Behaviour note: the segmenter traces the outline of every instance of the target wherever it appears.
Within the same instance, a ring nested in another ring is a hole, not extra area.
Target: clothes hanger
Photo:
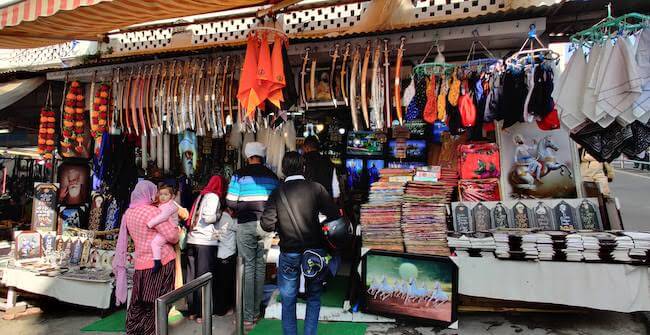
[[[478,31],[479,30],[475,29],[471,32],[475,39],[473,40],[466,58],[466,62],[459,66],[465,68],[471,68],[478,67],[480,71],[484,67],[490,67],[497,64],[503,62],[495,56],[480,40]],[[482,47],[483,51],[487,54],[488,58],[474,59],[475,56],[477,45]]]
[[[650,16],[637,13],[629,13],[616,18],[612,16],[611,2],[607,6],[608,13],[606,17],[591,27],[572,35],[570,39],[573,44],[590,48],[596,43],[601,43],[616,35],[620,36],[627,32],[635,32],[650,26]]]
[[[540,62],[548,61],[557,61],[560,56],[557,52],[547,48],[537,37],[535,24],[531,24],[527,39],[523,44],[519,51],[514,54],[506,60],[506,64],[510,66],[518,66]],[[538,47],[535,46],[535,42],[537,42]],[[527,50],[524,49],[528,46]]]
[[[425,55],[420,61],[418,65],[413,68],[413,74],[417,76],[429,76],[433,74],[437,75],[444,74],[450,74],[456,67],[456,65],[443,62],[426,62],[426,61],[435,46],[438,55],[435,59],[444,58],[444,57],[437,57],[442,55],[441,48],[437,40],[435,40],[433,45],[429,49]]]

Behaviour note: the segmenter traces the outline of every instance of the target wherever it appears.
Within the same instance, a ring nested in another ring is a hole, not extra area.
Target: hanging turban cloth
[[[281,108],[280,102],[284,102],[283,90],[286,85],[286,80],[284,72],[284,64],[282,52],[282,45],[283,41],[277,34],[275,37],[273,49],[271,56],[272,73],[271,78],[272,84],[270,90],[268,100],[274,105],[279,108]]]
[[[241,73],[237,97],[241,106],[246,111],[246,115],[251,121],[254,117],[255,109],[262,101],[259,96],[259,92],[257,76],[258,68],[258,42],[255,34],[251,33],[248,37],[248,42],[244,61]]]
[[[259,52],[257,67],[257,90],[260,103],[260,108],[263,108],[264,101],[269,97],[269,93],[273,85],[272,78],[272,73],[271,56],[266,33],[263,32]]]

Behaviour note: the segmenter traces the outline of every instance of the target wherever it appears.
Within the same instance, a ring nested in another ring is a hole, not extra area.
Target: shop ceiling
[[[191,0],[165,1],[105,0],[26,0],[0,10],[0,47],[20,43],[44,45],[63,41],[52,39],[52,30],[71,38],[103,39],[99,46],[101,57],[79,68],[107,64],[116,64],[197,54],[202,55],[229,52],[241,53],[248,28],[259,24],[261,20],[257,17],[261,11],[275,10],[276,17],[292,40],[290,54],[300,54],[306,45],[318,44],[318,51],[324,60],[333,43],[364,43],[368,39],[388,37],[397,41],[402,34],[407,37],[408,55],[421,57],[435,40],[444,45],[446,55],[460,59],[474,37],[471,32],[478,31],[478,37],[497,53],[521,46],[530,22],[537,23],[538,34],[545,32],[544,41],[566,41],[569,35],[590,26],[605,16],[608,1],[516,0],[404,0],[340,1],[318,0],[296,1],[284,0],[272,6],[266,1],[207,1]],[[29,7],[31,12],[39,12],[30,6],[39,3],[81,4],[78,8],[67,10],[61,7],[48,16],[37,17],[32,21],[22,21],[6,14],[7,10],[21,5]],[[614,16],[633,11],[644,13],[650,12],[650,1],[619,0],[613,2]],[[210,14],[186,20],[148,22],[154,20],[199,13],[198,7],[202,13],[236,8],[240,9]],[[383,24],[369,24],[373,7],[400,14],[378,18]],[[129,12],[122,20],[112,20],[122,11]],[[43,34],[35,40],[29,32]],[[206,7],[194,6],[200,3],[212,3]],[[147,10],[147,16],[138,14]],[[171,12],[164,11],[167,5]]]

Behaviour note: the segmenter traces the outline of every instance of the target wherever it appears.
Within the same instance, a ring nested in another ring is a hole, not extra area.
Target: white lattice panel
[[[96,42],[80,41],[71,41],[66,43],[38,48],[24,49],[2,50],[0,58],[0,69],[23,69],[36,68],[54,64],[58,65],[67,60],[95,52],[97,47]]]
[[[192,44],[208,43],[229,42],[241,40],[244,40],[249,29],[257,24],[257,20],[251,17],[226,21],[221,21],[209,23],[191,25],[190,28],[193,34],[192,40]]]
[[[417,0],[416,3],[415,19],[424,19],[432,17],[436,17],[467,14],[481,12],[493,12],[506,7],[506,0]]]
[[[361,16],[368,6],[368,2],[360,3],[333,6],[324,8],[312,9],[297,12],[293,12],[285,15],[285,29],[288,34],[295,34],[305,32],[345,28],[349,28],[361,19]]]
[[[162,28],[153,30],[130,32],[113,36],[110,44],[114,52],[130,52],[154,49],[159,49],[167,47],[170,44],[173,32],[173,28]]]

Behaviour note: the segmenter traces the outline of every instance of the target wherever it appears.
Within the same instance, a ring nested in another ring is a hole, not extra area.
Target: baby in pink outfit
[[[174,192],[172,187],[168,185],[159,186],[158,195],[158,208],[160,209],[160,213],[155,217],[150,220],[147,224],[148,227],[152,229],[159,224],[168,221],[177,226],[179,221],[179,207],[173,199]],[[162,267],[161,256],[163,246],[167,243],[165,238],[161,234],[157,233],[152,241],[151,245],[154,263],[153,273],[157,272]]]

